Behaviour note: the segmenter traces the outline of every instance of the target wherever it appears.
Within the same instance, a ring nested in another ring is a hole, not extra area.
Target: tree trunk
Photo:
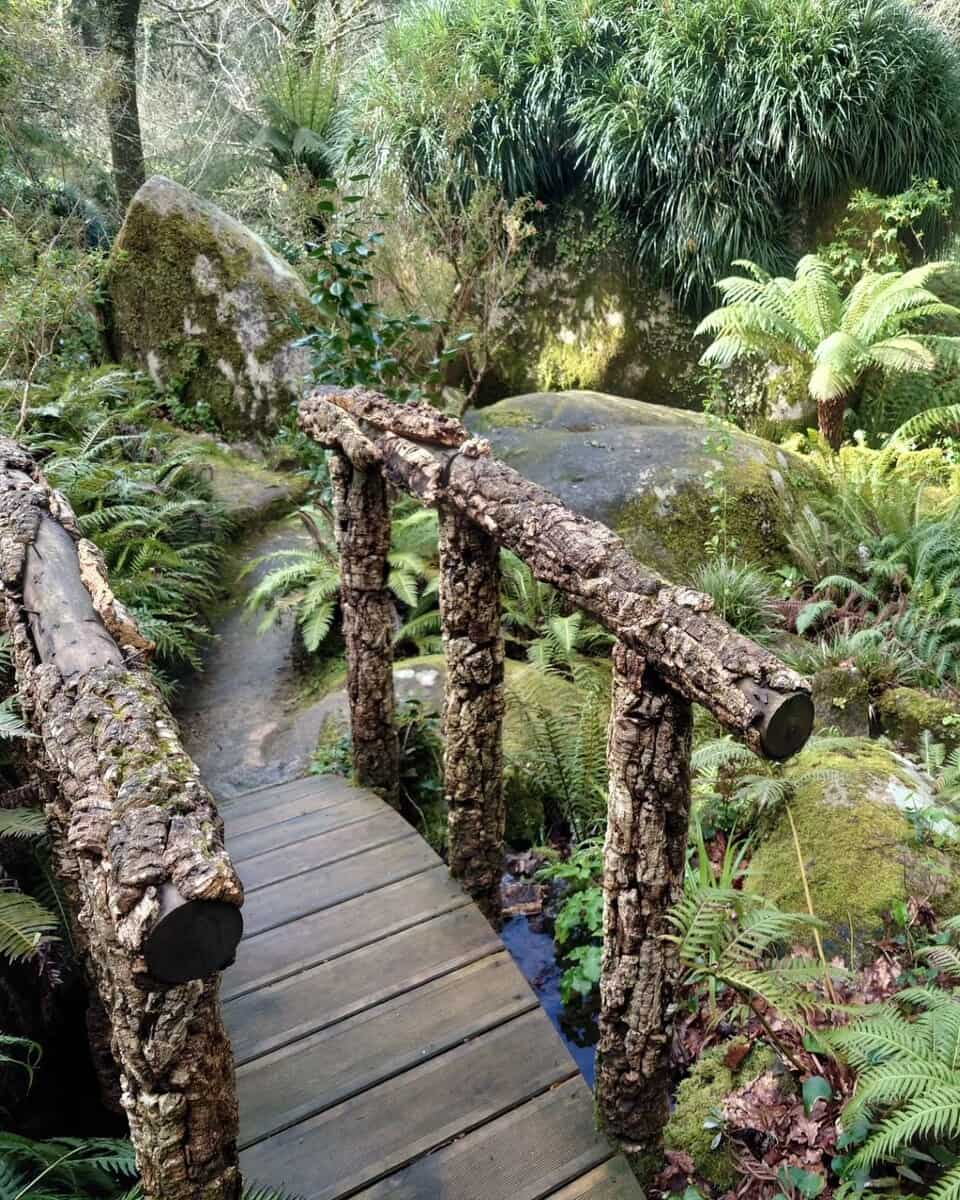
[[[38,739],[27,743],[44,790],[54,861],[75,919],[79,951],[102,1004],[98,1042],[108,1035],[147,1200],[237,1200],[240,1188],[236,1146],[238,1118],[231,1050],[220,1016],[218,971],[231,961],[241,932],[242,889],[223,844],[222,822],[195,766],[183,751],[174,722],[150,674],[141,667],[146,643],[109,589],[96,548],[80,539],[73,514],[61,495],[51,490],[28,454],[7,439],[0,439],[0,585],[23,710]]]
[[[838,450],[842,444],[844,416],[847,402],[847,396],[841,396],[826,400],[821,400],[818,404],[818,424],[820,434],[833,450]]]
[[[447,677],[445,691],[443,727],[445,751],[444,784],[448,804],[449,864],[452,875],[460,880],[491,922],[498,925],[502,915],[500,891],[505,821],[502,744],[504,651],[500,630],[500,580],[498,547],[490,536],[446,506],[440,506],[440,598]]]
[[[103,46],[113,59],[112,77],[107,85],[106,105],[114,183],[121,212],[125,211],[136,192],[145,181],[145,168],[138,106],[136,46],[140,0],[100,0],[99,14],[103,32]]]
[[[375,791],[393,805],[399,804],[399,743],[394,719],[393,642],[396,613],[387,584],[391,527],[386,485],[379,469],[362,470],[352,465],[345,455],[337,451],[329,457],[336,518],[336,535],[341,558],[341,607],[347,654],[349,696],[354,773],[358,783]]]
[[[672,944],[662,939],[669,930],[665,913],[681,895],[690,805],[691,707],[632,651],[620,644],[615,647],[612,709],[608,740],[609,798],[604,864],[604,946],[596,1085],[599,1110],[607,1132],[649,1156],[657,1154],[670,1103],[670,1057],[677,959]]]

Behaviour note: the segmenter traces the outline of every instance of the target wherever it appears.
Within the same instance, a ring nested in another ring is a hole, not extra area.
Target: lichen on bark
[[[448,804],[449,864],[453,876],[461,880],[487,917],[497,924],[501,918],[500,881],[502,876],[505,817],[503,786],[504,647],[500,633],[500,588],[499,551],[495,540],[451,509],[441,504],[439,517],[440,547],[440,599],[447,673],[444,700],[444,786]]]

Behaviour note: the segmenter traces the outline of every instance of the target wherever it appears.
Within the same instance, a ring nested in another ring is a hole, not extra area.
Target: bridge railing
[[[809,684],[765,649],[741,635],[713,613],[711,599],[688,588],[668,585],[634,561],[619,538],[605,526],[569,511],[557,498],[493,457],[485,440],[473,438],[459,422],[423,405],[398,406],[374,392],[320,388],[300,405],[300,426],[331,452],[355,774],[360,782],[396,802],[399,782],[392,653],[394,610],[387,586],[390,527],[388,482],[439,512],[440,601],[446,672],[443,724],[450,869],[493,921],[499,919],[503,847],[502,728],[504,709],[504,649],[500,631],[499,549],[505,547],[524,560],[538,579],[554,586],[614,634],[612,708],[608,739],[609,793],[604,868],[604,939],[597,1074],[597,1104],[608,1132],[639,1149],[656,1147],[669,1112],[670,1018],[677,972],[665,918],[682,887],[690,805],[691,702],[698,702],[759,755],[781,760],[798,751],[809,735],[814,717]]]
[[[0,591],[22,708],[35,737],[24,743],[45,803],[56,871],[67,895],[74,940],[91,987],[90,1031],[102,1088],[127,1114],[147,1200],[236,1200],[241,1190],[237,1156],[238,1119],[232,1053],[220,1014],[218,971],[232,961],[241,932],[242,887],[224,846],[222,822],[194,764],[183,750],[174,720],[145,663],[152,646],[112,594],[101,554],[81,534],[66,498],[50,488],[31,456],[14,442],[0,437]]]

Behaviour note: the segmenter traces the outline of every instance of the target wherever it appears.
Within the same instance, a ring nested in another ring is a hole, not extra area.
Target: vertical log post
[[[664,941],[666,911],[679,897],[682,886],[690,802],[691,706],[633,652],[619,642],[614,649],[613,700],[608,742],[609,803],[604,865],[605,912],[600,1025],[596,1084],[598,1105],[606,1131],[644,1154],[656,1153],[669,1112],[671,1021],[677,962],[671,943]]]
[[[496,925],[501,919],[500,881],[502,873],[504,826],[502,727],[504,708],[504,650],[500,630],[500,581],[498,545],[490,536],[448,506],[439,505],[440,597],[447,676],[444,701],[445,789],[448,806],[449,864],[452,875],[461,881],[487,917]]]
[[[393,641],[396,612],[387,586],[390,516],[385,479],[377,467],[358,468],[339,450],[329,455],[336,519],[336,532],[341,561],[341,603],[348,669],[347,682],[350,710],[354,773],[358,783],[375,791],[394,806],[399,803],[399,744],[394,720]]]

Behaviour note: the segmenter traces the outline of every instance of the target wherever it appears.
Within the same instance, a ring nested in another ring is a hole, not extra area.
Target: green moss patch
[[[960,744],[960,707],[948,699],[936,696],[919,689],[903,687],[888,690],[880,698],[878,707],[885,734],[909,751],[917,752],[920,748],[924,731],[929,731],[935,741],[942,743],[951,749]]]

